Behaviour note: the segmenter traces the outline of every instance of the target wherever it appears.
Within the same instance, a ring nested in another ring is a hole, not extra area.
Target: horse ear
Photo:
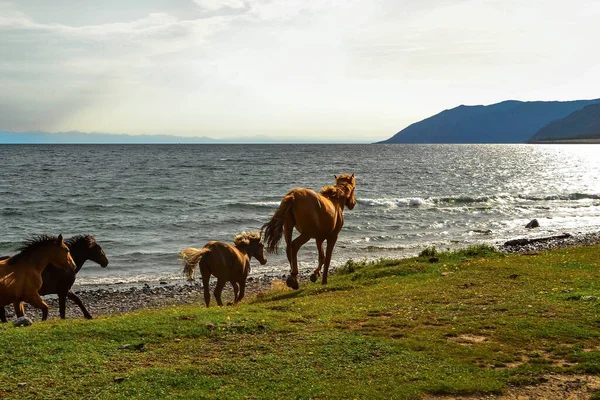
[[[337,180],[337,176],[335,175],[334,174],[334,179]]]
[[[58,241],[62,242],[63,240],[62,234],[59,234],[58,238],[57,239]]]
[[[353,179],[355,175],[353,172],[351,176]]]

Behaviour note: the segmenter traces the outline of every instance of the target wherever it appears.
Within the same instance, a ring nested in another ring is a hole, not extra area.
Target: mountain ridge
[[[554,121],[539,130],[527,143],[548,142],[559,140],[573,140],[600,139],[600,103],[589,105],[568,115],[562,119]]]
[[[559,101],[528,101],[508,100],[489,105],[478,105],[472,106],[462,105],[446,110],[408,126],[388,139],[377,143],[381,144],[394,143],[525,143],[542,128],[551,122],[565,117],[572,113],[588,105],[600,103],[600,98],[589,100]]]

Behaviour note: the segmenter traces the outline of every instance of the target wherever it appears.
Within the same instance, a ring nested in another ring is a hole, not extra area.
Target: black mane
[[[64,241],[66,245],[70,248],[77,245],[78,244],[80,244],[80,242],[84,243],[87,247],[91,247],[95,242],[95,238],[91,235],[87,234],[81,234],[72,237]]]
[[[17,262],[26,255],[33,251],[37,250],[41,247],[51,243],[56,243],[59,238],[46,234],[34,236],[24,242],[18,249],[19,253],[12,257],[8,260],[8,264],[13,264]]]

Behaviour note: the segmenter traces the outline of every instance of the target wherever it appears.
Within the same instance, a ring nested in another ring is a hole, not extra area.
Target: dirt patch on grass
[[[565,368],[570,367],[577,365],[577,363],[571,362],[562,357],[558,356],[546,351],[538,351],[527,355],[524,354],[520,356],[520,359],[510,363],[506,363],[505,368],[514,369],[526,364],[544,364],[551,365],[554,367],[561,367]]]
[[[600,376],[569,375],[553,374],[543,378],[541,383],[534,385],[511,387],[507,388],[503,394],[497,395],[447,396],[435,396],[429,395],[424,397],[424,400],[553,400],[557,399],[566,400],[580,400],[591,399],[595,391],[600,390]]]
[[[462,345],[467,345],[480,344],[488,341],[488,337],[470,334],[463,334],[458,336],[451,336],[447,338],[448,341]]]

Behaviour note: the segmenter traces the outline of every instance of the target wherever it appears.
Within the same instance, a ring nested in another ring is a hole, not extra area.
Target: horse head
[[[88,234],[80,235],[74,236],[66,240],[65,242],[71,250],[71,253],[79,269],[88,259],[98,264],[103,268],[107,267],[109,261],[102,247],[98,244],[93,236]]]
[[[336,181],[336,186],[343,187],[345,192],[346,198],[345,206],[350,210],[354,208],[356,204],[355,195],[354,197],[355,187],[355,178],[354,173],[351,175],[344,175],[334,176]]]
[[[267,260],[266,256],[264,253],[264,246],[260,232],[244,232],[234,238],[234,243],[237,247],[244,248],[246,253],[250,257],[254,257],[262,265],[266,264]]]
[[[53,239],[53,245],[49,247],[49,262],[64,270],[73,271],[76,269],[76,264],[71,256],[69,247],[65,243],[61,233],[57,238]]]
[[[103,268],[107,267],[109,263],[108,259],[102,247],[92,238],[89,244],[88,258],[92,261],[96,262],[98,264]]]

